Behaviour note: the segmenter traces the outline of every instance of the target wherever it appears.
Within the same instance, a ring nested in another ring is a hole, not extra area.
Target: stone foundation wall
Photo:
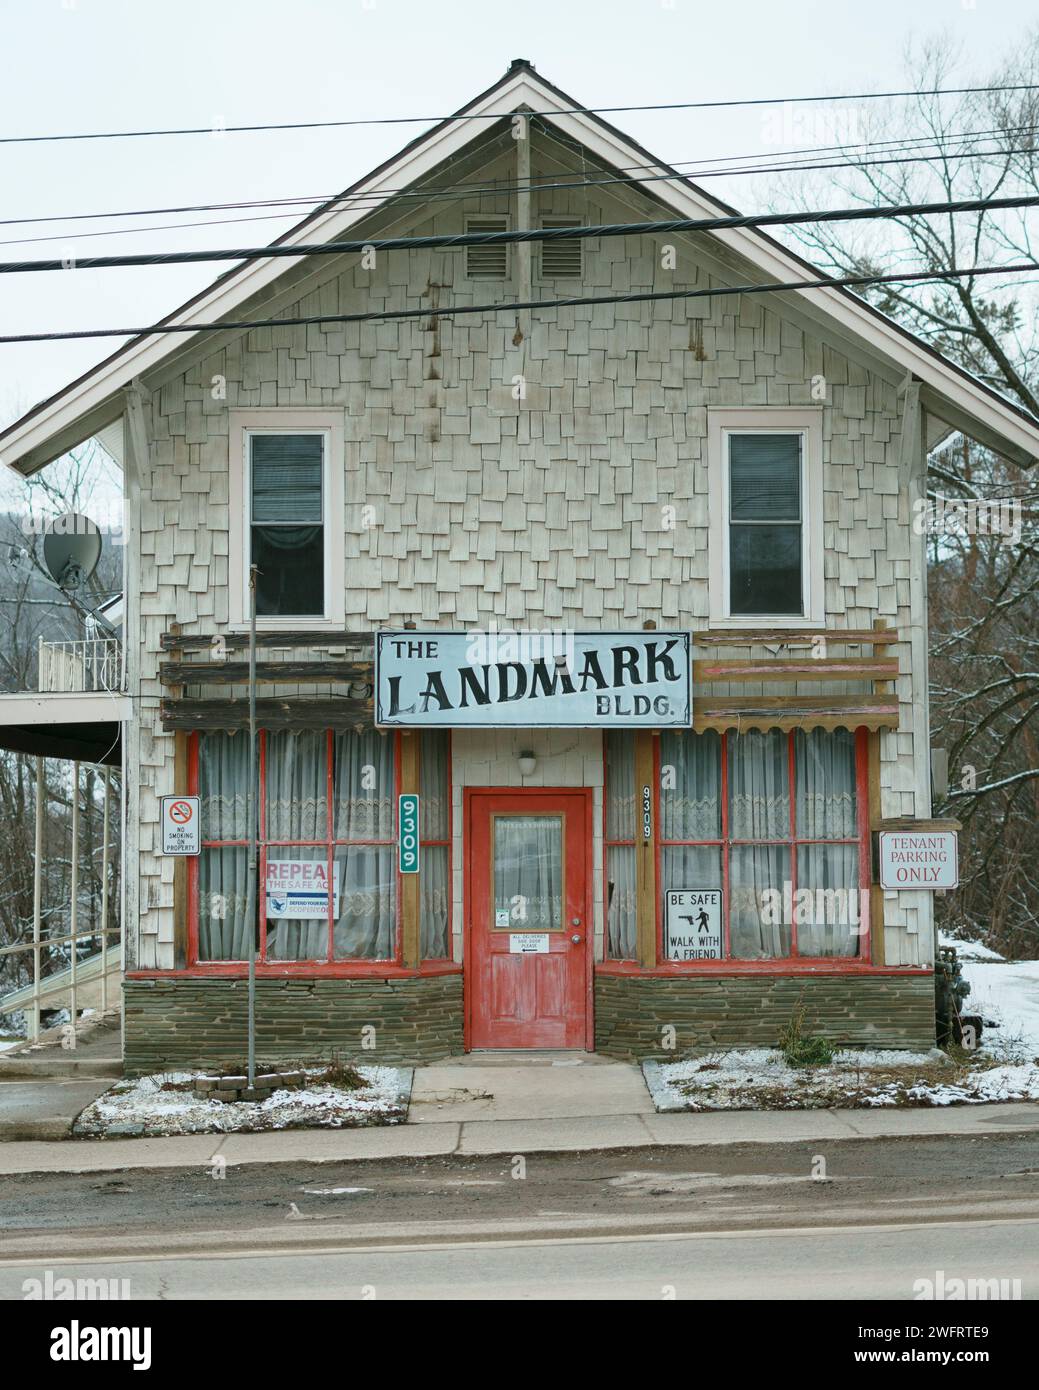
[[[774,1046],[802,999],[806,1009],[805,1028],[847,1046],[924,1050],[935,1045],[933,975],[840,977],[716,976],[696,978],[598,976],[595,983],[595,1050],[626,1059],[673,1058],[706,1048]],[[664,1028],[674,1027],[674,1049],[666,1049]]]
[[[263,1065],[328,1060],[333,1052],[344,1060],[370,1064],[420,1064],[463,1052],[462,978],[459,974],[379,980],[328,978],[256,980],[256,1057]],[[242,1063],[246,1055],[247,987],[245,979],[172,977],[128,980],[124,983],[125,1070],[129,1076],[170,1068]],[[373,1027],[375,1047],[363,1048],[363,1028]]]

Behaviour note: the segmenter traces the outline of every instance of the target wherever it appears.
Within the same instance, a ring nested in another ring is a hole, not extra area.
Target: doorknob
[[[579,944],[583,939],[579,934],[574,934],[570,937],[573,944]]]

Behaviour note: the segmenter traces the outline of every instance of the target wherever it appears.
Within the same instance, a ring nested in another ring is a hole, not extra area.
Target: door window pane
[[[516,932],[562,930],[563,817],[558,816],[497,816],[493,817],[494,925]]]

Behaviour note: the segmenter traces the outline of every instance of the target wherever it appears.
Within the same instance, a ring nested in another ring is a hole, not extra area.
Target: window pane
[[[256,592],[257,613],[264,616],[304,616],[321,615],[324,611],[324,535],[321,526],[255,526],[251,527],[251,561],[258,569]]]
[[[663,846],[661,859],[662,877],[661,891],[707,890],[722,889],[721,848],[680,846]]]
[[[798,955],[803,956],[827,956],[850,957],[859,955],[860,927],[865,925],[868,913],[859,891],[859,845],[807,845],[798,848],[798,903],[795,909],[798,937]],[[806,901],[805,890],[812,894]]]
[[[448,847],[444,845],[423,845],[420,852],[420,934],[422,959],[446,959],[450,957],[449,923],[450,891],[448,876]]]
[[[563,818],[559,816],[497,816],[493,818],[494,926],[499,926],[499,914],[506,914],[501,927],[514,931],[545,931],[562,929],[562,870]]]
[[[721,738],[716,732],[678,735],[664,732],[660,742],[661,787],[660,798],[661,832],[663,840],[699,840],[720,839],[722,830],[720,786],[721,782]]]
[[[729,833],[732,840],[775,840],[790,838],[790,818],[788,747],[787,735],[780,731],[752,732],[742,735],[729,735],[728,747]]]
[[[448,760],[449,734],[443,730],[421,733],[420,764],[420,833],[422,840],[448,840],[450,836],[451,789],[448,779]]]
[[[800,435],[784,435],[735,434],[729,436],[730,488],[730,520],[800,520]]]
[[[790,925],[782,921],[784,884],[790,883],[790,850],[785,846],[733,846],[730,852],[730,936],[732,957],[739,959],[763,959],[789,956],[791,948]]]
[[[636,798],[634,780],[634,741],[629,733],[608,733],[605,738],[606,760],[606,840],[634,840],[636,833]]]
[[[855,735],[847,730],[814,730],[795,733],[795,769],[797,834],[802,839],[851,839],[857,836]]]
[[[297,435],[250,434],[251,466],[251,519],[253,523],[272,523],[291,526],[306,523],[322,524],[322,469],[324,438],[321,434]]]
[[[737,615],[803,614],[801,565],[801,525],[735,525],[730,526],[730,612]]]
[[[334,739],[335,776],[334,781],[335,838],[340,841],[365,840],[392,840],[395,836],[395,792],[394,737],[370,730],[337,734]]]
[[[199,857],[198,898],[199,937],[198,952],[199,960],[244,960],[248,958],[249,936],[246,923],[248,850],[243,848],[203,849]]]
[[[607,849],[607,954],[610,959],[636,959],[636,851],[634,846],[612,846]]]
[[[202,840],[242,840],[248,838],[247,801],[248,796],[249,738],[247,731],[232,736],[225,732],[199,734],[198,770]]]
[[[326,849],[303,846],[280,846],[267,850],[266,912],[267,916],[267,958],[277,960],[328,960],[328,865]]]
[[[396,953],[396,862],[394,849],[353,846],[336,850],[340,889],[340,909],[334,928],[334,950],[336,959],[392,959]]]
[[[324,732],[269,732],[266,737],[265,761],[267,838],[271,840],[323,840],[327,838],[327,739]]]

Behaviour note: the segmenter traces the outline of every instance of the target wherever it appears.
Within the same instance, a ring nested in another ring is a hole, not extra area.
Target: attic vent
[[[490,243],[482,245],[470,245],[466,247],[466,278],[474,280],[504,280],[508,275],[508,245],[504,243]],[[506,231],[508,227],[508,219],[503,216],[482,216],[466,218],[466,232],[478,233]]]
[[[574,239],[561,239],[541,243],[541,273],[543,279],[579,279],[582,275],[582,241]],[[575,227],[581,225],[578,218],[544,218],[543,223],[544,228]]]

